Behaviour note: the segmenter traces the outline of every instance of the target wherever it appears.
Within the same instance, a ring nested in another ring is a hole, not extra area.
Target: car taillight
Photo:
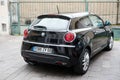
[[[25,29],[24,32],[24,37],[25,39],[28,35],[28,29]]]
[[[64,37],[64,41],[69,43],[74,41],[75,37],[76,37],[75,33],[71,32],[67,32]]]

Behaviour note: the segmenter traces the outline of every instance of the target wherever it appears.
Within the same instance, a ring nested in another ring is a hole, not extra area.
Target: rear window
[[[38,19],[33,22],[31,26],[34,28],[38,27],[36,28],[40,29],[41,27],[41,29],[52,30],[66,30],[68,26],[69,22],[69,20],[60,18],[41,18],[43,19]]]

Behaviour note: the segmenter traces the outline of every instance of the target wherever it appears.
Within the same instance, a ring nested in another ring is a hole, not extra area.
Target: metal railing
[[[36,1],[32,0],[34,1],[14,2],[10,2],[10,16],[11,26],[14,23],[18,23],[19,27],[21,25],[26,25],[30,23],[32,21],[38,16],[42,14],[51,14],[66,13],[83,12],[87,11],[93,13],[94,13],[98,15],[104,19],[104,20],[108,20],[113,24],[120,24],[120,2],[119,0],[117,1],[84,1],[86,2],[82,1]]]

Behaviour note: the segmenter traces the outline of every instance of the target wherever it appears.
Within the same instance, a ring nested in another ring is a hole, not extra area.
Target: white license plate
[[[52,53],[52,49],[50,48],[46,48],[34,46],[32,49],[33,51],[43,53]]]

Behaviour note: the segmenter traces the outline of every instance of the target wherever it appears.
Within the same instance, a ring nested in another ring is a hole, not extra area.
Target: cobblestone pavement
[[[20,36],[0,36],[0,80],[120,80],[120,41],[115,41],[114,47],[112,51],[103,51],[98,54],[93,58],[91,60],[90,67],[88,71],[85,75],[82,76],[74,74],[72,70],[69,68],[62,67],[56,66],[51,65],[43,64],[36,66],[30,66],[26,63],[23,60],[20,54],[20,52],[22,37]]]

